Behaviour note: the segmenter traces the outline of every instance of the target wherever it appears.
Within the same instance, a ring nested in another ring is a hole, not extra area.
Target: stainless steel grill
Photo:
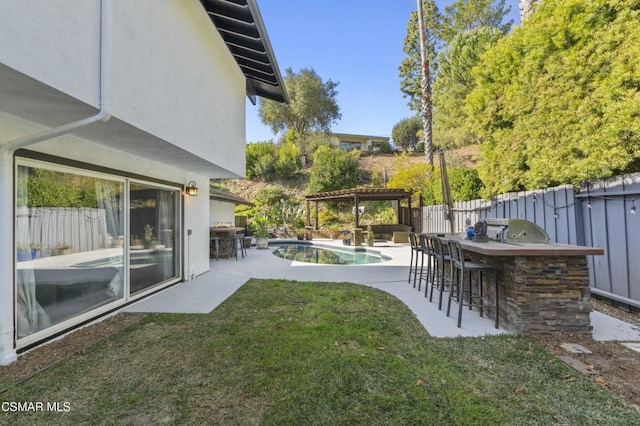
[[[486,222],[486,235],[484,241],[490,240],[502,242],[515,243],[549,243],[549,238],[544,229],[532,222],[520,219],[490,218],[484,218],[480,222]],[[474,241],[482,241],[482,236],[478,240],[474,234]]]

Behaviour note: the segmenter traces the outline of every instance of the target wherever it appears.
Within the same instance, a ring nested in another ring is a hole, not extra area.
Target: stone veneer
[[[591,333],[590,312],[591,312],[589,278],[586,256],[489,256],[473,253],[474,260],[482,260],[490,264],[496,265],[500,296],[500,325],[508,330],[525,334],[538,334],[560,332],[583,333]],[[485,276],[485,290],[489,299],[493,300],[493,288],[490,276]],[[489,317],[494,317],[494,309],[485,309]]]

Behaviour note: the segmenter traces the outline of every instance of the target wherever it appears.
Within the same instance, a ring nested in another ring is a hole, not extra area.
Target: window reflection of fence
[[[66,252],[77,252],[88,251],[115,246],[120,243],[117,235],[110,235],[107,229],[105,209],[89,208],[58,208],[42,207],[32,208],[22,207],[17,210],[18,248],[28,245],[31,250],[36,249],[40,252],[37,257],[45,257]]]

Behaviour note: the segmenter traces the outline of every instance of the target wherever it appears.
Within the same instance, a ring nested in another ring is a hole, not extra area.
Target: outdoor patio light
[[[637,210],[635,204],[635,200],[632,200],[632,206],[630,210],[630,213],[634,215],[635,215]]]
[[[196,186],[196,182],[194,181],[190,181],[187,185],[187,186],[185,190],[186,195],[193,196],[197,196],[198,192],[198,188]]]

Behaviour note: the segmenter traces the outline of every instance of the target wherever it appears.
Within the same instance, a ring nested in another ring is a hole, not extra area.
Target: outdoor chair
[[[452,300],[458,303],[458,312],[457,327],[460,328],[462,316],[463,306],[468,306],[470,310],[475,306],[479,308],[481,318],[484,313],[484,308],[491,307],[495,308],[495,328],[499,328],[499,308],[498,287],[495,266],[479,262],[474,262],[469,260],[465,260],[464,251],[458,241],[449,241],[449,251],[451,258],[451,281],[447,311],[449,317]],[[493,275],[494,287],[494,300],[490,301],[486,296],[483,280],[483,272],[489,272]],[[479,273],[477,291],[474,295],[472,281],[472,275],[474,272]],[[465,274],[468,274],[468,284],[465,283]]]
[[[413,275],[413,287],[416,288],[416,277],[418,269],[418,264],[420,249],[418,242],[417,234],[414,232],[409,232],[409,239],[411,250],[411,256],[410,261],[408,282],[411,283]]]
[[[210,257],[216,256],[215,257],[216,260],[219,260],[219,253],[221,238],[219,237],[210,237]]]
[[[429,294],[429,301],[432,302],[433,294],[433,290],[435,289],[439,292],[438,309],[442,310],[443,293],[449,289],[450,285],[450,276],[448,279],[445,274],[445,266],[450,263],[450,256],[444,250],[445,243],[437,237],[432,236],[428,236],[433,252],[433,260],[434,262],[431,277],[431,284]],[[425,298],[427,295],[427,286],[425,286]]]
[[[425,297],[426,295],[427,289],[433,273],[433,258],[434,254],[433,250],[433,246],[431,241],[427,234],[421,233],[417,235],[419,244],[421,257],[420,274],[418,281],[418,291],[422,290],[421,289],[421,283],[424,276],[425,286]],[[426,255],[426,272],[424,271],[425,257]]]
[[[244,233],[237,233],[231,237],[232,241],[233,249],[232,247],[233,253],[233,255],[237,261],[238,258],[238,249],[239,249],[243,259],[246,255],[246,251],[244,241]]]

